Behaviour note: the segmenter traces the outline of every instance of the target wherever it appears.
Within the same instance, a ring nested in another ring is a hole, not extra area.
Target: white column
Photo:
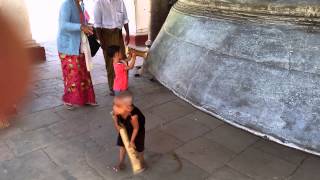
[[[139,35],[147,35],[149,30],[150,19],[151,15],[150,11],[151,5],[151,1],[149,0],[135,0],[135,8],[136,16],[135,14],[136,20],[136,34]]]
[[[136,34],[136,13],[135,0],[124,0],[125,5],[126,7],[129,20],[130,35],[135,36]]]
[[[32,41],[32,36],[30,28],[28,13],[25,4],[24,0],[0,0],[0,11],[5,17],[9,19],[9,20],[16,28],[17,32],[24,41],[27,45],[28,44],[34,41]]]
[[[26,48],[27,48],[30,55],[34,61],[42,61],[46,59],[45,53],[45,49],[38,44],[33,40],[30,26],[28,13],[26,5],[24,0],[0,0],[0,11],[4,17],[8,19],[12,24],[15,28],[17,34],[23,41]]]

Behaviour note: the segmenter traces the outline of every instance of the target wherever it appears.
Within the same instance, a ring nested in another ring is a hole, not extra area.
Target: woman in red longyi
[[[58,48],[59,56],[61,63],[63,73],[64,87],[65,87],[64,92],[63,99],[64,103],[69,110],[73,109],[75,105],[81,106],[86,104],[89,105],[96,106],[96,100],[90,73],[88,70],[90,65],[86,62],[84,52],[82,52],[82,45],[81,37],[83,33],[90,35],[93,34],[93,28],[87,25],[86,17],[84,11],[84,6],[82,0],[66,0],[62,5],[60,11],[59,24],[58,43]]]

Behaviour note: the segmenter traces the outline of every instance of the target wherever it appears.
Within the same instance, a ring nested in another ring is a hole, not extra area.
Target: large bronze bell
[[[171,10],[162,28],[150,50],[148,62],[148,69],[160,82],[180,97],[200,109],[226,122],[235,126],[285,145],[316,154],[320,155],[320,13],[320,1],[316,0],[178,0]]]

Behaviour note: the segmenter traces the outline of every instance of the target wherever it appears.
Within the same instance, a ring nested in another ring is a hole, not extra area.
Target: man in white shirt
[[[107,54],[107,50],[109,46],[113,45],[117,45],[121,47],[121,52],[123,53],[123,57],[125,57],[125,49],[122,32],[122,28],[124,27],[126,34],[125,41],[128,46],[128,44],[130,39],[129,32],[128,20],[126,8],[123,0],[97,0],[95,4],[94,11],[94,25],[96,30],[97,38],[99,39],[101,46],[103,50],[108,76],[108,82],[111,96],[114,96],[113,86],[114,76],[114,72],[112,60]]]

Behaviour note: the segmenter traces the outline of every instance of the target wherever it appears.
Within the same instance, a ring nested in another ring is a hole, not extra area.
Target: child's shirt
[[[133,110],[131,111],[130,116],[126,119],[124,119],[120,116],[118,116],[118,122],[123,124],[127,131],[129,137],[130,139],[133,132],[133,128],[134,129],[131,123],[131,117],[136,115],[138,118],[139,127],[138,136],[141,134],[143,134],[145,131],[145,117],[141,111],[136,107],[134,106]]]
[[[118,91],[124,91],[128,89],[128,73],[126,69],[126,64],[123,62],[119,62],[121,63],[115,63],[113,64],[114,68],[115,76],[114,81],[113,90]]]
[[[131,117],[136,115],[138,117],[139,129],[137,135],[135,139],[136,150],[139,152],[143,152],[144,150],[145,132],[145,117],[142,113],[138,108],[134,106],[134,108],[131,112],[129,117],[125,119],[120,116],[118,116],[118,123],[124,124],[123,125],[127,131],[129,140],[131,140],[131,137],[134,129],[131,123],[132,119]],[[125,146],[124,145],[119,133],[117,143],[117,145],[121,146]]]

